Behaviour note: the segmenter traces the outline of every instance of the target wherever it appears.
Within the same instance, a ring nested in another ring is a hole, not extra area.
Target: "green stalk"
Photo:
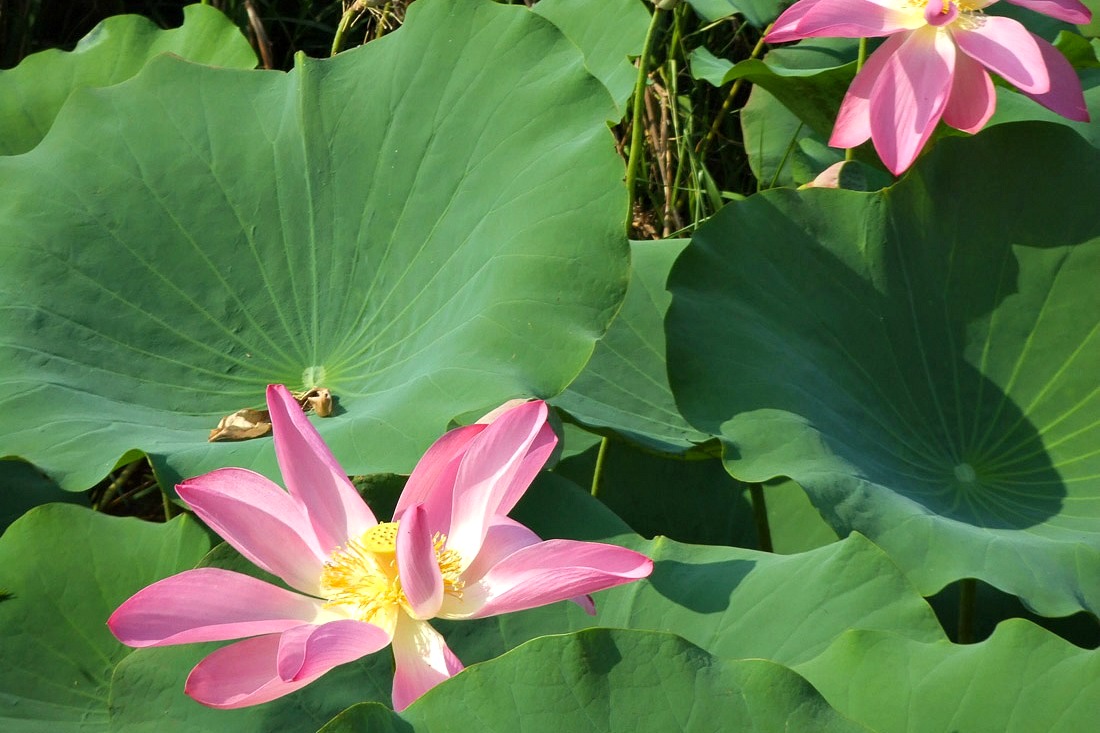
[[[367,4],[366,0],[355,0],[342,15],[335,34],[330,52],[330,56],[335,56],[342,50],[346,36],[354,19],[367,8]]]
[[[642,125],[642,115],[652,46],[663,11],[659,8],[655,7],[644,43],[642,53],[638,61],[638,74],[633,96],[632,111],[631,139],[625,181],[628,194],[628,203],[626,217],[626,226],[628,233],[632,224],[635,199],[635,188],[638,169],[642,158],[644,133]]]
[[[751,501],[758,538],[758,543],[761,550],[767,552],[774,552],[763,487],[760,483],[749,483],[749,488]]]
[[[856,71],[857,75],[863,68],[867,53],[867,38],[860,38],[859,40],[856,64]],[[845,161],[852,160],[854,157],[854,148],[847,148],[845,151]]]
[[[110,483],[99,500],[93,508],[97,511],[103,511],[109,501],[130,478],[143,462],[139,460],[126,465],[120,472],[118,476]]]
[[[598,497],[599,487],[601,479],[609,441],[607,437],[602,437],[599,447],[591,485],[590,492],[593,497]]]
[[[735,79],[728,94],[716,116],[707,134],[696,148],[701,160],[705,160],[706,151],[717,136],[721,125],[726,115],[732,107],[734,100],[744,83],[744,76]],[[775,23],[767,26],[747,59],[755,59],[761,54],[766,44],[764,39]]]

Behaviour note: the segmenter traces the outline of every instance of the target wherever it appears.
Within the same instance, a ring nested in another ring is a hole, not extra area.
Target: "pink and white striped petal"
[[[798,24],[798,37],[836,37],[857,38],[886,36],[921,27],[925,22],[923,8],[899,8],[893,3],[881,3],[870,0],[823,0],[807,11]]]
[[[177,486],[177,492],[206,524],[254,564],[280,577],[294,588],[315,595],[326,555],[319,544],[306,510],[300,502],[262,475],[240,468],[224,468],[187,480]]]
[[[300,626],[287,630],[280,636],[276,664],[279,677],[285,682],[291,682],[301,678],[315,678],[337,666],[354,661],[366,655],[380,650],[390,643],[391,635],[374,625],[351,619],[340,619],[316,626]]]
[[[926,26],[910,34],[898,50],[887,59],[871,93],[870,107],[871,137],[880,158],[891,172],[898,176],[911,165],[931,135],[944,110],[950,93],[956,50],[950,35],[934,27]]]
[[[402,616],[399,620],[392,644],[395,662],[395,673],[392,691],[392,700],[395,710],[401,711],[431,688],[463,670],[463,665],[447,646],[442,636],[427,623]]]
[[[1006,0],[1008,2],[1069,23],[1081,25],[1086,25],[1090,23],[1092,18],[1092,13],[1086,6],[1077,0]]]
[[[329,449],[294,398],[283,385],[268,385],[267,401],[272,423],[276,455],[284,481],[290,494],[309,506],[309,516],[322,548],[329,551],[343,545],[349,537],[357,537],[378,521],[359,495]]]
[[[184,689],[186,694],[206,706],[222,709],[233,709],[264,703],[294,692],[319,678],[323,672],[289,681],[283,680],[278,674],[277,663],[280,635],[271,634],[241,641],[214,651],[193,668],[186,681]]]
[[[533,447],[540,455],[546,445],[545,434],[547,407],[543,401],[534,401],[519,406],[503,414],[472,441],[464,455],[455,480],[452,504],[451,525],[443,531],[448,537],[448,547],[459,553],[464,563],[470,563],[479,552],[491,518],[499,514],[504,500],[516,500],[527,487],[517,490],[516,479],[526,474],[530,466],[524,461]]]
[[[951,92],[943,114],[943,122],[952,127],[970,133],[975,133],[983,127],[995,111],[996,97],[992,80],[982,65],[964,53],[957,54]]]
[[[781,43],[800,39],[804,37],[797,32],[803,18],[819,3],[828,0],[800,0],[789,7],[778,17],[765,37],[765,42],[771,44]]]
[[[960,24],[952,28],[951,33],[960,50],[1023,91],[1040,94],[1049,91],[1050,81],[1043,56],[1035,37],[1020,23],[1012,19],[989,15],[972,16],[972,20],[978,24],[971,30]]]
[[[108,627],[121,642],[134,648],[198,642],[219,641],[280,632],[315,620],[322,611],[322,601],[297,594],[243,574],[215,568],[199,568],[172,576],[144,588],[122,604],[107,621]]]
[[[1079,77],[1070,63],[1057,49],[1042,39],[1034,37],[1042,54],[1050,80],[1050,90],[1041,94],[1021,92],[1054,112],[1071,120],[1088,123],[1090,116],[1084,99]]]
[[[432,532],[428,525],[427,513],[422,505],[416,504],[400,515],[396,541],[396,556],[402,588],[414,617],[418,619],[433,618],[439,610],[443,599],[443,580],[435,551]]]
[[[470,608],[465,615],[452,618],[480,618],[532,608],[563,600],[574,600],[581,596],[646,577],[652,572],[652,560],[639,553],[619,546],[569,540],[550,540],[520,549],[492,567],[473,588],[467,587]]]

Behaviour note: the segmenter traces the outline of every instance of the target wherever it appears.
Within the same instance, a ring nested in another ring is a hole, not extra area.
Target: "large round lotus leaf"
[[[495,660],[473,667],[428,692],[399,715],[388,716],[371,704],[350,708],[321,729],[321,733],[349,733],[367,730],[422,731],[469,730],[541,732],[580,731],[648,732],[738,730],[781,731],[862,731],[867,729],[834,711],[808,682],[786,667],[765,660],[723,660],[671,634],[610,629],[592,629],[565,636],[536,639]],[[377,727],[389,716],[386,727]]]
[[[1063,127],[1032,123],[1000,126],[974,138],[944,140],[896,186],[877,193],[822,190],[766,192],[728,207],[700,230],[669,276],[673,299],[667,321],[671,385],[684,415],[699,428],[722,436],[729,472],[746,482],[793,477],[840,535],[858,529],[888,551],[927,595],[962,577],[976,577],[1017,595],[1041,614],[1058,615],[1100,608],[1100,399],[1096,376],[1100,371],[1100,229],[1095,193],[1100,187],[1100,152]]]
[[[585,71],[581,54],[550,23],[522,8],[475,0],[425,0],[412,6],[405,26],[393,35],[328,60],[302,60],[292,73],[211,69],[161,57],[123,85],[75,94],[42,144],[26,155],[0,160],[5,195],[0,200],[0,360],[5,366],[0,426],[4,452],[28,458],[75,490],[91,484],[134,449],[150,454],[164,484],[217,466],[238,465],[273,473],[271,440],[207,444],[207,435],[223,415],[262,404],[265,384],[329,388],[337,398],[337,414],[317,425],[349,473],[408,469],[455,415],[487,409],[520,394],[555,395],[577,374],[622,300],[627,270],[622,167],[605,122],[613,106],[603,86]]]
[[[170,53],[198,63],[246,69],[256,66],[256,55],[238,28],[218,10],[206,5],[191,5],[184,8],[184,22],[180,28],[164,31],[143,16],[129,15],[111,17],[99,24],[69,52],[50,50],[31,55],[12,70],[0,72],[0,155],[18,154],[34,148],[49,129],[62,105],[72,91],[79,88],[109,86],[132,77],[152,58],[163,53]]]
[[[631,278],[622,309],[605,336],[597,345],[589,362],[567,390],[552,401],[554,405],[570,414],[575,420],[597,431],[614,433],[651,450],[669,453],[693,452],[697,445],[711,440],[711,436],[692,428],[678,412],[667,378],[663,321],[671,296],[665,291],[665,281],[673,262],[686,245],[688,240],[666,240],[657,242],[631,242],[632,261]]]
[[[1008,733],[1074,733],[1094,729],[1100,704],[1100,651],[1081,649],[1025,620],[1011,619],[1000,625],[989,639],[979,644],[959,646],[946,641],[920,642],[888,632],[859,630],[843,635],[820,656],[796,668],[842,713],[883,733],[939,733],[943,731],[993,731]]]
[[[108,730],[108,690],[114,666],[131,652],[114,638],[104,622],[117,606],[145,585],[193,566],[210,547],[209,537],[194,520],[182,516],[165,525],[111,517],[66,503],[35,508],[9,527],[0,540],[0,639],[0,729],[25,733],[91,732]]]

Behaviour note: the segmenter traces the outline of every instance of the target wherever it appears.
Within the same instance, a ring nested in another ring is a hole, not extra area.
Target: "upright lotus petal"
[[[1061,115],[1076,120],[1088,120],[1078,78],[1064,57],[1049,43],[1033,35],[1015,20],[981,12],[997,0],[801,0],[782,13],[765,39],[771,44],[813,37],[889,37],[870,57],[857,75],[843,101],[829,145],[852,148],[870,138],[887,168],[899,175],[912,164],[939,121],[970,133],[978,131],[994,112],[995,98],[989,71],[998,74],[1028,96]],[[1008,0],[1017,4],[1070,22],[1087,23],[1092,15],[1078,0]]]
[[[506,516],[552,453],[557,440],[547,421],[548,408],[541,401],[511,403],[485,417],[487,423],[452,430],[429,448],[410,477],[391,522],[377,522],[290,393],[278,384],[267,389],[277,454],[290,493],[257,474],[241,469],[224,469],[183,482],[178,490],[199,516],[251,561],[282,578],[301,594],[221,569],[193,569],[158,582],[130,597],[107,621],[111,631],[125,644],[143,647],[250,637],[209,654],[191,672],[184,691],[208,707],[233,708],[264,703],[299,689],[335,667],[392,645],[396,665],[393,706],[401,710],[433,686],[462,670],[462,664],[428,622],[431,618],[477,618],[569,599],[594,613],[590,593],[649,576],[653,563],[641,554],[617,546],[560,540],[542,541],[534,532]]]

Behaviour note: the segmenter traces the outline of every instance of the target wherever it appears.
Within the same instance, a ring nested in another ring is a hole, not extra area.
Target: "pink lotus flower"
[[[947,125],[973,134],[983,127],[993,113],[996,99],[988,71],[993,71],[1044,106],[1072,120],[1089,120],[1077,74],[1060,52],[1013,20],[980,12],[996,0],[802,0],[782,13],[765,39],[771,44],[818,36],[862,38],[888,35],[857,75],[843,100],[829,145],[848,149],[871,139],[882,161],[897,176],[912,164],[941,118]],[[1008,0],[1012,2],[1072,23],[1088,23],[1092,14],[1077,0]]]
[[[612,545],[564,540],[541,541],[531,530],[507,517],[557,444],[543,402],[522,403],[493,416],[491,424],[475,424],[448,432],[427,451],[409,478],[391,522],[378,523],[287,389],[278,384],[267,389],[277,457],[289,493],[259,474],[236,468],[221,469],[179,484],[178,493],[207,524],[256,565],[282,579],[300,594],[233,571],[211,568],[189,570],[146,587],[121,605],[107,623],[123,644],[140,647],[247,638],[207,655],[190,673],[184,691],[208,707],[235,708],[270,701],[305,686],[334,667],[392,645],[396,666],[392,703],[400,710],[438,683],[464,668],[427,620],[480,618],[572,599],[594,614],[594,604],[586,594],[649,576],[653,563],[641,554]]]

